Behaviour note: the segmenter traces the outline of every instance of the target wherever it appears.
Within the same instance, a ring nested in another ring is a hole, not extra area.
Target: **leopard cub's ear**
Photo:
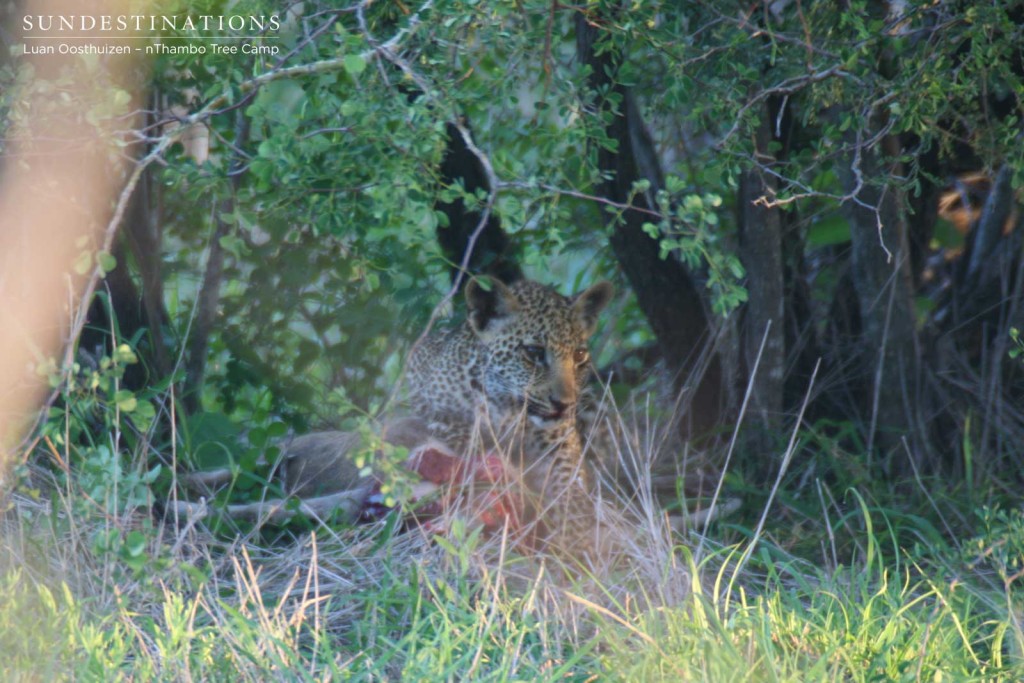
[[[598,316],[608,303],[614,294],[614,287],[610,282],[601,281],[574,297],[573,309],[589,337],[595,330]]]
[[[466,285],[465,292],[470,326],[478,336],[485,337],[496,332],[513,318],[519,308],[519,302],[509,287],[496,278],[491,277],[487,279],[489,288],[485,289],[479,278],[472,278]]]

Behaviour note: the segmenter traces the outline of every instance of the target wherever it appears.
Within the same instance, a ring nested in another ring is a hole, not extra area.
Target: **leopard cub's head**
[[[477,280],[471,280],[466,287],[470,326],[485,350],[482,386],[476,388],[484,393],[491,407],[504,417],[523,410],[539,426],[552,426],[573,412],[590,368],[588,342],[595,329],[598,315],[611,298],[614,289],[609,282],[601,282],[572,297],[562,296],[551,287],[524,280],[507,285],[491,277],[487,289]]]

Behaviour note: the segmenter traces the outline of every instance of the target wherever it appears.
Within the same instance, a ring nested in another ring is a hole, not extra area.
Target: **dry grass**
[[[459,618],[488,638],[511,638],[529,622],[532,636],[501,652],[508,669],[557,678],[572,659],[567,653],[587,653],[599,628],[595,615],[629,626],[621,611],[634,609],[640,599],[652,610],[682,603],[691,587],[690,568],[677,561],[669,518],[658,509],[649,482],[634,482],[629,502],[609,493],[595,503],[601,553],[580,561],[539,553],[520,553],[508,530],[488,536],[463,524],[459,509],[451,510],[444,537],[415,528],[402,532],[391,518],[371,526],[338,529],[327,526],[273,544],[254,532],[227,539],[187,520],[164,524],[155,521],[149,509],[83,500],[71,483],[61,488],[50,475],[36,469],[39,498],[14,492],[0,532],[0,570],[41,620],[53,622],[56,612],[67,611],[76,625],[58,620],[55,629],[76,631],[81,624],[117,623],[108,635],[126,655],[115,666],[140,677],[201,679],[219,666],[238,667],[243,679],[278,675],[301,663],[315,679],[362,664],[370,676],[399,676],[410,664],[395,651],[397,644],[424,627],[423,609],[444,613],[444,602],[451,601]],[[86,641],[55,649],[45,670],[80,672],[84,661],[97,660]],[[141,570],[126,564],[127,537],[137,530],[145,542]],[[24,652],[10,659],[13,673],[38,671],[39,662]],[[475,663],[470,659],[469,674],[493,666],[494,657],[481,642]],[[644,473],[651,469],[634,460],[629,470]],[[48,594],[62,596],[47,613]],[[168,657],[168,639],[177,644],[177,654]],[[112,654],[103,666],[116,664]],[[116,497],[116,482],[107,493]]]
[[[921,556],[946,558],[939,564],[914,563],[907,548],[896,551],[895,513],[856,497],[852,513],[824,491],[817,534],[833,548],[816,561],[787,554],[771,541],[783,483],[780,476],[759,516],[765,532],[751,532],[737,545],[721,546],[715,534],[681,533],[659,504],[652,464],[664,449],[680,449],[656,421],[611,410],[609,437],[620,465],[595,506],[603,551],[584,561],[518,551],[508,532],[488,536],[460,522],[456,509],[444,536],[397,528],[393,518],[358,528],[322,526],[273,538],[261,533],[213,534],[202,523],[173,525],[156,522],[147,506],[118,505],[118,482],[110,482],[109,499],[85,499],[72,478],[61,485],[37,469],[35,498],[27,485],[10,496],[0,531],[0,674],[4,680],[527,680],[868,680],[882,678],[949,680],[1015,680],[1022,672],[1022,639],[1016,592],[956,574],[953,549],[934,539]],[[834,548],[845,537],[854,550],[850,559],[838,560]]]

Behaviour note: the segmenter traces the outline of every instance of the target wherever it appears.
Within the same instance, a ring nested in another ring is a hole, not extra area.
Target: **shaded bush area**
[[[1014,8],[867,2],[842,7],[777,2],[769,8],[719,5],[673,12],[659,5],[503,5],[445,4],[291,8],[265,42],[285,49],[281,57],[161,55],[146,85],[149,107],[137,121],[147,136],[131,148],[147,167],[129,202],[109,272],[80,344],[85,351],[133,340],[144,362],[125,379],[132,390],[175,377],[183,414],[220,413],[237,422],[265,414],[302,430],[352,414],[378,411],[395,386],[406,350],[459,270],[544,278],[569,289],[578,281],[612,276],[627,286],[601,360],[625,379],[656,367],[682,399],[681,434],[704,438],[744,418],[749,452],[775,447],[769,434],[788,428],[820,358],[808,419],[853,424],[860,458],[878,476],[909,476],[914,468],[964,477],[1015,476],[1020,369],[1008,360],[1010,326],[1019,325],[1020,66]],[[256,15],[277,11],[253,1],[243,8]],[[964,471],[965,447],[971,448],[972,471]],[[164,143],[159,165],[148,153]],[[29,115],[8,102],[10,117]]]

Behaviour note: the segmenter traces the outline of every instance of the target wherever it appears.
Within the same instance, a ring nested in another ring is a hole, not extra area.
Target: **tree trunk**
[[[750,408],[766,435],[775,427],[782,412],[786,357],[784,312],[785,295],[780,212],[778,208],[769,208],[756,204],[758,198],[774,196],[775,180],[757,168],[742,173],[739,190],[739,252],[747,277],[748,300],[743,310],[743,358],[752,387]],[[757,132],[755,157],[766,158],[771,137],[766,120],[762,120]],[[754,445],[767,448],[770,444],[761,440]],[[756,363],[758,372],[750,378]],[[758,361],[762,340],[764,345]]]
[[[907,227],[895,179],[900,169],[889,167],[879,146],[869,147],[851,132],[846,141],[849,151],[838,167],[845,193],[854,196],[843,204],[843,210],[850,223],[852,250],[852,272],[862,327],[860,367],[866,382],[866,412],[869,416],[868,443],[869,458],[874,444],[885,454],[892,454],[906,436],[916,459],[927,445],[926,433],[917,423],[914,412],[917,404],[919,354],[912,294]],[[877,121],[871,121],[876,125],[859,134],[866,136],[880,127]],[[884,137],[883,146],[896,140]]]
[[[163,302],[163,285],[161,261],[161,229],[153,207],[151,173],[146,170],[137,184],[127,206],[119,237],[112,248],[118,266],[106,275],[98,290],[107,292],[110,307],[99,298],[94,298],[90,305],[87,324],[83,329],[78,341],[81,348],[91,353],[102,347],[109,354],[117,344],[136,337],[142,329],[148,331],[135,348],[142,362],[126,368],[123,383],[130,390],[140,390],[154,378],[168,377],[172,371],[170,357],[164,342],[164,325],[167,320]],[[141,292],[129,272],[129,253],[134,260],[141,285]],[[116,321],[119,337],[115,340],[110,338],[111,314]],[[146,151],[140,145],[136,154],[141,157]]]
[[[516,252],[502,228],[499,218],[492,213],[475,243],[468,263],[469,273],[493,275],[507,284],[519,280],[522,276]],[[489,193],[493,191],[478,158],[467,146],[459,130],[450,123],[446,125],[447,144],[440,170],[442,183],[449,185],[461,180],[466,192],[473,193],[479,190]],[[439,225],[437,231],[438,241],[448,259],[453,263],[451,275],[453,282],[458,274],[458,265],[462,262],[471,237],[478,227],[482,216],[481,211],[468,211],[462,198],[449,202],[438,202],[436,206],[447,218],[448,226]]]
[[[663,185],[663,175],[651,139],[645,128],[633,92],[612,79],[622,58],[611,50],[596,55],[595,45],[599,32],[581,12],[576,22],[577,54],[581,62],[590,68],[589,84],[593,91],[613,93],[620,98],[620,110],[611,118],[605,133],[618,144],[614,151],[601,147],[598,152],[598,164],[606,179],[600,189],[602,196],[621,205],[631,201],[635,209],[626,210],[613,227],[610,242],[616,257],[637,297],[638,303],[656,336],[662,356],[673,375],[677,390],[690,390],[688,412],[680,426],[686,435],[704,436],[718,425],[722,411],[721,369],[713,346],[707,314],[701,293],[682,264],[671,257],[662,260],[658,241],[644,232],[643,227],[653,217],[647,212],[655,208],[654,195]],[[650,192],[633,197],[633,184],[641,180],[650,181]],[[609,111],[611,106],[607,96],[596,104]]]
[[[138,270],[141,284],[141,304],[149,335],[153,373],[160,378],[167,377],[172,371],[170,355],[164,343],[163,328],[168,319],[163,300],[162,241],[161,217],[155,205],[154,186],[151,173],[147,171],[140,180],[127,215],[123,233]]]
[[[241,181],[243,159],[237,153],[229,165],[229,196],[218,203],[214,218],[216,226],[210,244],[208,257],[202,284],[198,294],[197,311],[189,342],[189,351],[185,369],[185,383],[183,399],[186,410],[192,415],[201,409],[201,391],[205,372],[210,335],[212,334],[217,312],[223,275],[224,251],[220,241],[229,233],[231,225],[222,219],[221,215],[233,213],[235,206],[235,196]],[[236,120],[234,149],[240,150],[244,148],[249,136],[249,119],[239,110]]]

